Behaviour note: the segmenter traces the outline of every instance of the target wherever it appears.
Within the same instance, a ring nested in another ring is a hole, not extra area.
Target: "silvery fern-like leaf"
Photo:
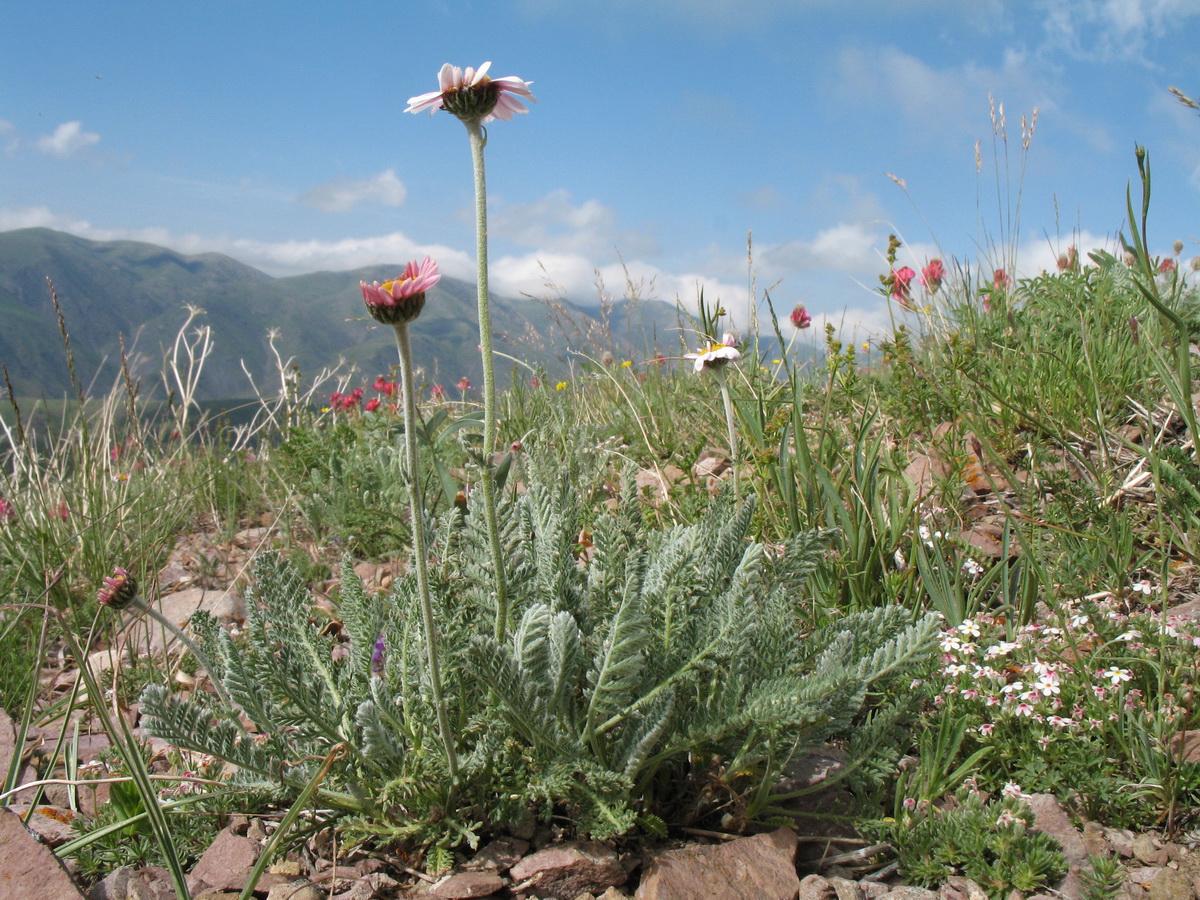
[[[352,690],[355,683],[365,684],[370,677],[372,656],[377,638],[383,629],[383,614],[384,606],[379,597],[369,595],[354,570],[353,559],[348,555],[342,559],[338,612],[350,639],[349,656],[349,665],[342,667],[347,675],[342,680],[343,690]]]
[[[868,656],[859,661],[855,673],[866,682],[870,683],[909,665],[917,658],[926,654],[932,645],[939,626],[938,619],[932,615],[922,617],[917,623],[907,627],[894,637],[877,648]]]
[[[573,733],[577,730],[578,708],[578,699],[576,695],[582,683],[584,670],[587,662],[583,646],[583,637],[574,618],[570,612],[562,610],[553,617],[548,632],[549,654],[549,680],[550,694],[547,705],[549,713],[556,719],[564,732]]]
[[[644,763],[658,750],[672,723],[675,710],[675,691],[667,690],[658,695],[655,701],[637,712],[623,728],[621,737],[614,747],[612,765],[632,781],[636,780]]]
[[[635,698],[643,668],[645,651],[650,643],[649,623],[643,611],[640,596],[633,590],[627,590],[620,607],[613,617],[588,677],[589,693],[586,721],[586,740],[590,741],[608,719],[624,711],[629,703]]]
[[[400,724],[391,716],[386,704],[376,696],[361,703],[356,712],[355,722],[360,731],[362,741],[361,748],[363,758],[376,770],[397,774],[402,770],[406,753],[402,737],[404,732]],[[373,685],[372,693],[378,695],[377,691]],[[376,683],[381,679],[375,678]]]
[[[545,680],[548,676],[550,668],[549,655],[549,633],[552,614],[549,605],[535,603],[526,608],[518,624],[512,633],[512,642],[513,654],[518,666],[521,678],[533,682]]]
[[[144,731],[147,735],[163,740],[182,750],[212,755],[241,768],[269,777],[278,772],[277,755],[284,748],[277,746],[268,748],[257,742],[235,723],[227,719],[215,720],[211,711],[197,702],[185,702],[172,695],[162,685],[150,685],[142,692],[141,699]]]
[[[485,682],[501,701],[504,714],[519,734],[532,744],[553,753],[559,745],[559,736],[554,722],[549,718],[544,703],[539,703],[535,687],[524,682],[520,668],[509,647],[498,644],[492,636],[477,636],[472,642],[472,659]]]

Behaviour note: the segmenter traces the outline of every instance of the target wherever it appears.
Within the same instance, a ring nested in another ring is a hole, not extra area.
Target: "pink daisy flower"
[[[439,71],[439,90],[410,98],[405,112],[417,113],[429,109],[431,114],[443,108],[463,120],[475,120],[486,123],[494,119],[511,120],[514,114],[529,112],[521,100],[536,101],[529,89],[531,83],[514,76],[509,76],[493,79],[486,74],[491,65],[489,60],[477,70],[468,67],[465,71],[446,62]]]

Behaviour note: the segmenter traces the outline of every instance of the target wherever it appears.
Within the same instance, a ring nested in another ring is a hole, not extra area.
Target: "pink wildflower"
[[[1168,258],[1164,258],[1159,265],[1158,270],[1159,274],[1168,274],[1172,272],[1176,269],[1176,263],[1174,259]]]
[[[995,725],[994,723],[984,723],[978,726],[978,730],[981,736],[988,737],[992,735],[994,731]]]
[[[126,570],[119,566],[114,568],[112,575],[105,578],[102,588],[97,592],[97,601],[103,606],[118,610],[124,608],[130,604],[136,596],[137,588],[137,580]]]
[[[0,498],[0,523],[6,522],[12,519],[15,515],[15,509],[12,503],[5,498]]]
[[[522,104],[522,99],[537,102],[528,88],[531,83],[514,76],[509,76],[493,79],[486,75],[491,65],[489,60],[477,70],[468,67],[465,71],[446,62],[439,71],[439,90],[410,98],[405,112],[417,113],[429,109],[431,114],[442,108],[464,121],[485,124],[495,119],[507,121],[513,118],[514,113],[527,113],[528,109]]]
[[[431,389],[431,396],[436,400],[440,400],[444,399],[445,393],[444,387],[440,384],[434,384]]]
[[[905,309],[911,309],[911,282],[916,274],[910,267],[906,266],[892,272],[892,279],[891,296]]]
[[[465,376],[463,376],[456,385],[459,391],[464,393],[471,388],[470,380]]]
[[[940,259],[934,257],[921,271],[920,284],[928,290],[931,294],[937,292],[945,276],[945,269],[944,265]]]
[[[425,303],[425,292],[441,279],[437,263],[427,256],[421,263],[409,261],[403,274],[382,284],[375,282],[369,285],[364,280],[359,283],[369,313],[378,321],[385,324],[397,324],[410,322],[419,315]]]
[[[1012,285],[1012,280],[1004,268],[996,268],[993,274],[993,286],[998,291],[1004,291]]]
[[[385,377],[381,375],[376,380],[373,385],[373,389],[377,392],[389,397],[394,396],[398,386],[396,382],[388,381]]]
[[[379,398],[373,398],[364,405],[364,411],[369,413],[374,412],[379,409],[381,402]]]
[[[812,322],[811,316],[807,311],[804,303],[797,303],[794,307],[790,315],[790,320],[794,327],[798,329],[805,329],[810,327]]]

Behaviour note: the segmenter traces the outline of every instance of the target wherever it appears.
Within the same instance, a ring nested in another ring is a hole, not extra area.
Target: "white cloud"
[[[374,204],[396,207],[403,205],[406,199],[406,188],[392,169],[388,169],[371,178],[360,180],[337,178],[325,183],[313,186],[299,198],[302,204],[328,212],[346,212],[362,204]]]
[[[523,246],[555,254],[605,256],[612,256],[615,248],[639,256],[655,255],[659,248],[653,238],[631,230],[617,227],[617,212],[594,198],[579,204],[572,203],[569,191],[558,189],[531,203],[493,207],[489,215],[489,232],[495,237]]]
[[[1001,67],[987,68],[972,63],[938,69],[896,47],[865,49],[857,47],[843,49],[838,58],[835,78],[829,85],[846,103],[894,110],[895,136],[937,145],[948,139],[980,136],[980,125],[988,111],[988,95],[1008,107],[1007,132],[1010,138],[1018,137],[1021,112],[1030,115],[1036,106],[1043,114],[1058,107],[1053,94],[1059,90],[1055,81],[1018,50],[1006,50]]]
[[[845,273],[858,273],[877,265],[877,249],[880,244],[880,231],[857,223],[841,223],[820,232],[811,240],[797,239],[773,246],[756,248],[756,259],[772,274],[786,270],[822,269]]]
[[[1195,0],[1047,0],[1042,24],[1046,37],[1046,49],[1064,51],[1075,58],[1092,61],[1131,60],[1153,65],[1147,54],[1151,42],[1171,29],[1187,27],[1182,20],[1200,15],[1200,3]]]
[[[706,255],[705,271],[675,271],[638,259],[621,260],[614,251],[597,255],[536,249],[526,253],[492,257],[490,288],[499,295],[554,299],[564,297],[584,307],[633,295],[643,300],[677,301],[694,314],[700,290],[709,301],[720,301],[743,334],[751,321],[744,258],[734,250]],[[884,332],[890,323],[887,303],[874,293],[878,275],[887,268],[881,252],[887,243],[883,231],[864,224],[845,222],[820,232],[811,239],[754,246],[758,293],[781,279],[783,283],[772,293],[778,314],[784,315],[796,300],[804,300],[815,319],[814,335],[822,330],[826,321],[833,323],[845,339],[859,341]],[[446,276],[471,282],[475,278],[474,254],[443,245],[418,243],[401,232],[341,240],[263,241],[219,235],[176,234],[160,228],[130,229],[100,228],[86,221],[42,207],[0,208],[0,230],[42,226],[101,241],[125,239],[156,243],[186,254],[220,252],[278,277],[321,270],[340,271],[371,265],[400,263],[427,255],[435,257]],[[1084,231],[1055,240],[1040,238],[1025,241],[1018,250],[1016,272],[1023,277],[1054,270],[1058,254],[1074,243],[1086,259],[1086,251],[1103,246],[1114,250],[1112,239]],[[952,269],[955,250],[913,243],[903,248],[900,263],[919,269],[931,256],[942,256]],[[1007,261],[979,259],[970,251],[959,257],[986,278],[995,264],[1011,266]]]
[[[34,145],[39,152],[60,158],[70,157],[99,142],[100,134],[84,131],[80,121],[69,121],[59,125],[52,134],[39,136]]]

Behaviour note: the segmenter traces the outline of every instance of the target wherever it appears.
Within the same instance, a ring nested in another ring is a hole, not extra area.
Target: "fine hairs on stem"
[[[417,460],[416,421],[411,354],[407,322],[393,323],[400,362],[402,400],[405,425],[405,459],[408,470],[406,474],[410,505],[413,549],[429,668],[430,686],[436,710],[439,732],[445,749],[448,767],[452,782],[458,781],[458,767],[456,751],[443,696],[436,626],[430,592],[427,564],[428,559],[425,537],[423,503]]]
[[[494,474],[492,469],[497,437],[495,382],[488,297],[487,207],[484,155],[486,136],[479,120],[464,120],[470,139],[473,164],[476,199],[478,314],[483,377],[484,421],[481,474],[485,522],[492,562],[496,602],[496,616],[495,633],[497,640],[503,640],[506,633],[508,613],[508,586],[499,534]]]

